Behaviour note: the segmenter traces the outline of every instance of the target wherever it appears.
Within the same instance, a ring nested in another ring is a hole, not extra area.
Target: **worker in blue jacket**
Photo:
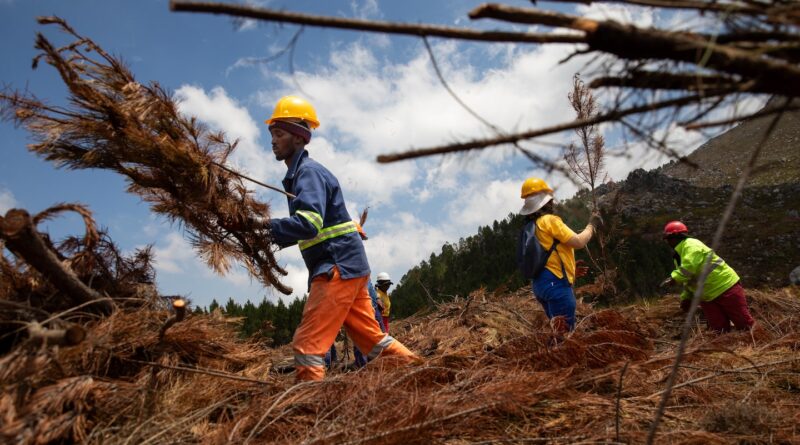
[[[400,363],[420,360],[417,356],[389,335],[381,332],[377,325],[367,288],[370,272],[363,244],[354,221],[349,216],[338,180],[329,170],[309,157],[305,147],[311,140],[311,130],[320,126],[315,110],[306,100],[293,96],[286,96],[279,100],[271,117],[267,121],[272,139],[272,150],[277,160],[285,163],[288,170],[283,182],[284,189],[296,197],[288,199],[290,217],[274,218],[269,222],[272,240],[282,248],[297,243],[309,273],[309,293],[300,324],[294,334],[293,345],[297,380],[321,380],[325,375],[324,357],[342,325],[356,345],[372,359],[379,355],[396,357]]]

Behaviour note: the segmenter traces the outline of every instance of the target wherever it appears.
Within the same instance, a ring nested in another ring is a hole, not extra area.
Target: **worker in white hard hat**
[[[388,290],[393,283],[389,274],[385,272],[380,272],[377,276],[377,283],[376,287],[378,295],[379,304],[383,321],[385,332],[389,333],[389,323],[391,303]]]

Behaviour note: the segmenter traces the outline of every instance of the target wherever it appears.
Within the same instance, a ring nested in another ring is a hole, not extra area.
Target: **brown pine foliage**
[[[169,315],[161,308],[121,310],[90,326],[89,339],[76,347],[43,349],[24,344],[0,359],[0,442],[28,444],[48,442],[121,443],[429,444],[506,443],[642,443],[674,355],[681,322],[676,300],[670,297],[650,304],[603,310],[579,303],[577,329],[558,342],[539,304],[531,298],[529,288],[493,296],[481,290],[462,300],[440,305],[431,313],[396,322],[393,334],[424,358],[424,363],[400,368],[381,357],[358,372],[332,373],[322,382],[294,384],[292,375],[271,373],[272,366],[291,360],[290,348],[271,349],[236,339],[230,321],[219,315],[191,315],[158,339],[159,326]],[[706,333],[698,320],[658,439],[659,443],[793,443],[797,441],[800,329],[797,296],[787,289],[768,292],[748,291],[753,314],[762,326],[755,331],[717,336]]]
[[[52,253],[54,262],[74,277],[90,295],[88,300],[81,304],[70,293],[71,289],[59,285],[63,283],[53,281],[47,270],[39,270],[14,250],[13,244],[6,244],[4,231],[0,231],[0,247],[10,250],[13,255],[0,254],[0,353],[7,350],[25,336],[26,325],[30,322],[55,321],[51,327],[62,328],[69,327],[69,321],[85,321],[86,317],[94,317],[98,314],[107,313],[109,307],[146,307],[156,303],[155,272],[151,263],[152,257],[149,246],[124,256],[104,231],[99,231],[90,211],[82,205],[60,203],[30,217],[34,225],[68,211],[78,213],[84,221],[85,231],[84,236],[70,236],[58,242],[53,242],[48,234],[36,231],[39,238],[43,240],[45,249]],[[89,300],[104,300],[105,306],[93,305]],[[5,227],[6,218],[0,215],[0,229]],[[21,210],[15,209],[9,211],[7,215]]]
[[[150,204],[153,211],[183,225],[199,255],[217,272],[226,273],[234,260],[244,264],[254,277],[286,294],[293,291],[280,282],[277,276],[287,274],[276,262],[270,234],[264,220],[269,218],[269,205],[255,199],[237,174],[216,165],[224,164],[236,147],[236,142],[228,142],[222,133],[211,133],[194,118],[181,115],[170,94],[155,82],[146,85],[139,83],[120,60],[110,55],[89,39],[78,34],[59,17],[39,18],[41,24],[55,24],[76,41],[58,49],[42,34],[37,35],[36,48],[42,52],[34,61],[34,67],[41,59],[56,68],[68,89],[70,106],[66,107],[51,106],[28,94],[9,92],[0,93],[4,117],[26,127],[36,140],[29,149],[60,166],[77,169],[96,168],[111,170],[124,175],[129,183],[128,190]]]

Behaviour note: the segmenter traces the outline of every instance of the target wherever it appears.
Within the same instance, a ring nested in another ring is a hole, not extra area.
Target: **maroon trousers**
[[[750,329],[755,322],[750,313],[747,304],[743,287],[737,281],[737,283],[710,302],[701,302],[700,304],[707,320],[708,328],[713,331],[720,332],[727,332],[731,330],[731,322],[735,328],[741,330]]]

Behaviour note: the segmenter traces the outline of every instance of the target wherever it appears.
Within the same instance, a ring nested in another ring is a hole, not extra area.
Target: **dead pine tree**
[[[571,143],[565,148],[564,158],[570,169],[581,182],[589,188],[592,212],[599,211],[596,194],[596,186],[607,179],[607,175],[604,170],[605,158],[605,139],[598,129],[598,122],[576,127],[574,131],[580,140],[579,144]],[[576,111],[576,120],[591,122],[599,113],[597,102],[591,91],[577,73],[573,78],[573,90],[567,95],[572,108]],[[603,231],[598,231],[596,238],[600,249],[600,257],[598,262],[591,253],[587,247],[587,252],[592,263],[599,272],[599,281],[603,295],[614,294],[616,290],[613,284],[613,268],[610,267],[605,248],[606,240]]]

